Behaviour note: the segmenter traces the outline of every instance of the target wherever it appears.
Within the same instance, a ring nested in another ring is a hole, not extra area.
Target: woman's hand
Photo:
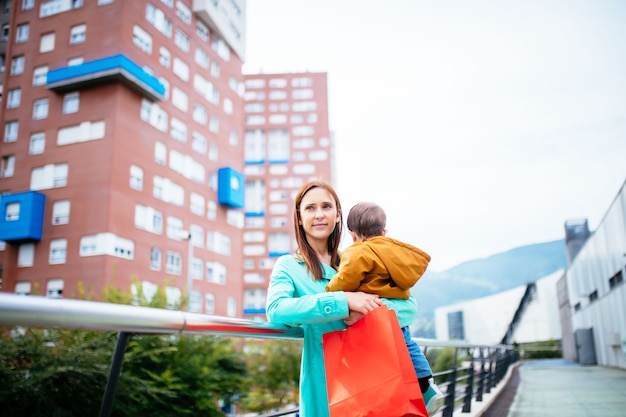
[[[348,326],[353,324],[368,313],[379,306],[384,304],[382,300],[380,300],[378,295],[359,292],[345,292],[346,298],[348,303],[348,307],[350,311],[348,318],[343,321]]]

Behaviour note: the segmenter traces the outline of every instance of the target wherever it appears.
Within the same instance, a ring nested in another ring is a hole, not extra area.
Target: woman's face
[[[325,242],[331,234],[340,218],[338,212],[336,203],[331,194],[327,190],[317,187],[308,191],[303,197],[300,206],[300,222],[309,241],[316,240]]]

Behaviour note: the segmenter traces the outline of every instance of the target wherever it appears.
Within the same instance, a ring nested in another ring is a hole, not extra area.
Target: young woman
[[[334,189],[324,181],[313,181],[303,185],[296,195],[293,213],[293,223],[298,248],[296,253],[280,257],[275,264],[271,275],[267,298],[266,314],[270,322],[303,327],[304,341],[300,381],[300,417],[328,417],[329,413],[323,356],[322,335],[327,332],[344,329],[384,302],[377,295],[360,292],[326,292],[325,287],[336,273],[340,258],[338,252],[343,222],[340,202]],[[393,299],[384,299],[388,307],[395,310],[401,327],[408,326],[414,319],[418,308],[412,296],[409,300]]]

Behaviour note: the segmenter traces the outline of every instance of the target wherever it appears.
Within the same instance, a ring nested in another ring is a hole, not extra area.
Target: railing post
[[[485,362],[484,354],[484,350],[485,349],[481,348],[479,349],[480,353],[480,373],[476,397],[476,401],[478,402],[482,402],[483,398],[484,384],[485,375],[486,373],[484,364]]]
[[[472,356],[468,372],[469,372],[466,389],[463,407],[462,410],[463,413],[467,413],[471,412],[471,404],[473,396],[474,371],[474,360]]]
[[[99,417],[109,417],[112,410],[113,401],[117,385],[121,371],[122,364],[127,346],[129,337],[129,334],[124,332],[119,332],[117,342],[112,361],[109,373],[109,377],[107,383],[100,410]]]
[[[449,383],[448,385],[444,403],[445,407],[443,409],[442,413],[442,417],[451,417],[453,416],[455,400],[456,381],[457,375],[457,369],[455,365],[450,371],[451,371],[449,378]]]

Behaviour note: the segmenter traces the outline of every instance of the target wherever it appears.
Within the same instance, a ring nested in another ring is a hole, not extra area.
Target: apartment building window
[[[40,10],[40,17],[45,17],[65,12],[74,9],[79,8],[83,6],[83,0],[73,0],[69,1],[65,0],[51,0],[42,4]]]
[[[253,130],[246,130],[244,138],[244,159],[245,163],[262,163],[265,159],[265,133],[263,129],[255,129]]]
[[[82,57],[74,57],[76,58],[72,58],[68,59],[67,64],[69,66],[73,66],[80,65],[84,62],[84,58]]]
[[[314,95],[314,93],[312,89],[298,89],[292,91],[292,98],[295,99],[312,99]]]
[[[228,297],[227,302],[227,313],[226,311],[227,316],[231,317],[235,317],[237,314],[237,302],[235,297]]]
[[[31,155],[42,154],[45,149],[45,133],[39,132],[40,133],[35,133],[31,135],[30,139],[29,148],[29,154]]]
[[[211,75],[215,78],[219,78],[220,74],[220,67],[219,63],[215,62],[211,62],[210,67],[210,71]]]
[[[61,146],[70,144],[96,140],[104,138],[105,132],[105,121],[95,121],[93,122],[83,122],[78,125],[69,126],[58,130],[57,141],[57,145]]]
[[[185,143],[187,139],[187,125],[183,122],[178,119],[172,117],[171,124],[171,137],[177,141]]]
[[[42,66],[34,69],[33,74],[33,86],[38,86],[47,84],[47,80],[48,66]]]
[[[182,261],[181,256],[179,253],[168,251],[166,257],[166,272],[171,274],[180,275],[182,270]]]
[[[13,76],[22,74],[24,71],[25,56],[17,56],[12,59],[10,74]]]
[[[306,77],[303,77],[299,78],[293,78],[291,82],[292,86],[295,87],[311,87],[313,84],[313,80],[310,78]]]
[[[215,36],[213,37],[212,46],[213,50],[217,52],[218,56],[220,56],[223,60],[228,62],[230,59],[230,50],[228,46],[223,40],[218,38]]]
[[[238,132],[234,129],[231,129],[231,131],[229,137],[229,144],[232,146],[237,146],[239,142],[238,140],[239,138]]]
[[[202,195],[192,192],[191,191],[190,198],[190,211],[195,214],[202,216],[204,215],[205,199]]]
[[[98,0],[98,3],[97,3],[99,6],[104,5],[110,4],[114,2],[114,0]]]
[[[181,236],[183,235],[183,223],[182,219],[168,215],[167,220],[167,229],[166,233],[167,237],[176,240],[181,240]]]
[[[214,314],[215,312],[215,298],[214,294],[210,293],[206,293],[208,294],[205,294],[205,304],[206,314]]]
[[[190,42],[189,38],[184,32],[179,29],[176,29],[174,37],[174,43],[182,50],[186,52],[188,52],[190,47]]]
[[[164,47],[160,47],[159,52],[159,63],[163,66],[167,68],[169,68],[171,61],[171,55],[170,51],[166,48]]]
[[[15,89],[9,90],[7,98],[7,109],[17,108],[20,106],[21,98],[21,89],[17,88]]]
[[[86,26],[85,24],[81,24],[72,27],[70,33],[70,39],[69,41],[70,45],[83,44],[86,40]]]
[[[160,1],[168,7],[171,8],[173,8],[173,0],[162,0]]]
[[[42,34],[40,40],[40,47],[39,49],[40,53],[45,53],[53,51],[55,47],[55,33],[54,32],[50,33]]]
[[[52,223],[54,225],[60,225],[69,223],[70,213],[70,200],[60,200],[53,203]]]
[[[19,220],[20,214],[20,203],[9,203],[6,207],[5,221],[15,221]]]
[[[172,104],[177,108],[184,112],[188,111],[188,97],[186,93],[176,87],[174,87],[172,91]],[[173,119],[172,122],[173,124]]]
[[[57,164],[55,165],[51,164],[43,167],[34,168],[31,173],[30,190],[38,190],[62,187],[67,185],[68,169],[68,164]]]
[[[152,247],[151,249],[150,260],[150,268],[153,270],[161,270],[162,256],[161,249],[156,247]]]
[[[214,252],[225,255],[231,255],[231,241],[230,237],[222,233],[215,231],[207,231],[207,249]]]
[[[217,203],[213,201],[208,201],[207,204],[207,218],[210,220],[216,220],[217,214]]]
[[[24,43],[28,41],[29,37],[29,24],[28,23],[24,24],[17,25],[16,30],[16,35],[15,42],[18,43]]]
[[[18,295],[27,296],[31,294],[31,283],[29,282],[17,282],[15,288],[15,294]]]
[[[205,125],[208,121],[208,112],[206,108],[198,103],[194,103],[193,110],[193,120],[200,124]]]
[[[135,165],[131,165],[130,170],[130,187],[137,190],[141,191],[143,188],[143,169],[140,167]]]
[[[6,122],[5,127],[4,142],[8,143],[9,142],[14,142],[17,140],[19,127],[19,122],[17,121],[8,121],[10,122]]]
[[[167,113],[156,104],[144,99],[142,101],[140,113],[140,118],[153,126],[159,130],[163,132],[167,132],[168,121],[168,117]]]
[[[209,126],[209,130],[214,133],[218,133],[219,129],[219,120],[217,116],[215,115],[211,115],[210,117]]]
[[[7,24],[6,24],[2,25],[1,41],[3,42],[7,42],[9,38],[9,25]]]
[[[65,94],[63,102],[63,114],[69,114],[78,112],[80,100],[79,96],[79,92],[74,92],[72,93]]]
[[[160,32],[169,38],[171,37],[172,31],[172,24],[170,20],[166,18],[165,13],[148,2],[146,10],[146,20],[150,23]]]
[[[290,149],[289,144],[289,137],[287,129],[272,129],[269,131],[268,146],[268,158],[270,162],[285,162],[289,160]]]
[[[135,210],[135,227],[142,230],[157,234],[161,234],[163,225],[163,218],[162,213],[158,211],[153,208],[140,205],[136,205]]]
[[[189,80],[189,67],[185,62],[178,58],[174,58],[173,63],[173,68],[172,68],[175,75],[176,75],[182,80],[186,82]]]
[[[63,293],[64,283],[63,279],[50,279],[47,284],[46,296],[50,298],[62,298]]]
[[[210,68],[209,67],[209,58],[208,53],[204,50],[200,48],[196,48],[195,51],[194,58],[196,63],[202,67],[206,69]]]
[[[152,51],[152,37],[148,33],[138,26],[134,26],[133,33],[133,42],[138,48],[150,55]]]
[[[155,145],[155,162],[161,165],[165,165],[166,164],[167,156],[167,150],[166,146],[162,143],[160,142],[156,142]]]
[[[5,156],[2,156],[1,164],[0,169],[0,177],[11,177],[14,175],[15,165],[15,156],[13,155],[9,155]]]
[[[266,194],[265,185],[263,180],[257,179],[252,180],[246,180],[245,197],[245,209],[246,213],[265,214]]]
[[[18,254],[17,267],[32,267],[34,263],[34,250],[35,248],[34,243],[25,243],[20,245],[18,250]]]
[[[206,277],[208,282],[216,284],[225,285],[227,277],[226,272],[226,267],[222,264],[218,262],[206,262],[206,270],[207,272]]]
[[[233,103],[231,99],[227,98],[225,98],[223,104],[224,112],[229,115],[232,115],[233,113]]]
[[[35,101],[34,103],[33,110],[33,120],[39,120],[44,119],[48,117],[48,100],[49,99],[45,98],[44,99],[40,99]]]
[[[54,239],[50,242],[50,246],[49,263],[52,264],[61,264],[66,262],[66,258],[67,240],[65,239]]]
[[[190,25],[191,23],[191,12],[189,8],[183,3],[179,0],[176,3],[176,14],[185,24]]]
[[[212,161],[217,161],[219,157],[219,149],[218,145],[214,142],[209,143],[208,159]]]

